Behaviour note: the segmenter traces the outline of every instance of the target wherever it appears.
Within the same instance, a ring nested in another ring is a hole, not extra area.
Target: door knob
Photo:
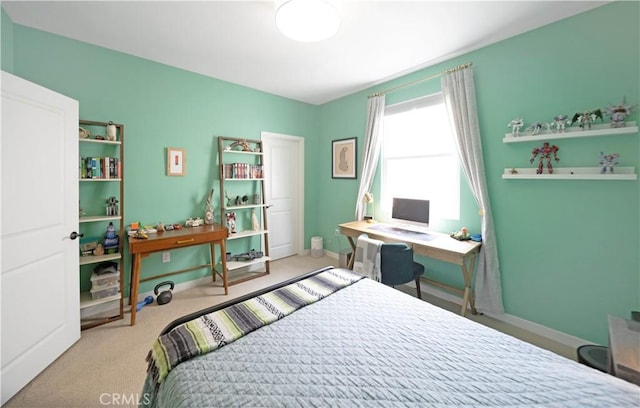
[[[79,237],[81,238],[85,235],[82,233],[78,233],[75,231],[74,231],[70,234],[69,238],[72,240],[74,240]]]

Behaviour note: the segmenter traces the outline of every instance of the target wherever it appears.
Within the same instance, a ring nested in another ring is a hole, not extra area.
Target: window
[[[456,220],[460,219],[460,183],[458,158],[443,100],[442,94],[436,94],[392,105],[385,108],[384,127],[381,160],[381,209],[385,215],[390,214],[392,197],[430,199],[431,220],[445,219]]]

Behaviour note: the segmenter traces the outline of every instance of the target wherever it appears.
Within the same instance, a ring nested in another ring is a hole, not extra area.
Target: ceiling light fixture
[[[318,42],[329,38],[335,34],[339,29],[341,25],[341,0],[275,0],[276,10],[276,25],[281,32],[286,36],[297,41],[306,42]]]

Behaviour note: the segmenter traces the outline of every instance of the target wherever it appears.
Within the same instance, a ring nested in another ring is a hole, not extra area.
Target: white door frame
[[[261,139],[263,143],[278,139],[296,143],[297,149],[298,161],[301,171],[297,173],[297,186],[298,196],[296,200],[298,207],[296,225],[297,224],[295,241],[296,253],[299,255],[304,255],[304,211],[305,207],[304,198],[304,180],[305,176],[304,147],[304,139],[303,137],[284,134],[265,131],[261,131]],[[267,156],[267,149],[265,149],[265,161],[272,159]],[[272,181],[268,176],[264,183],[271,183]],[[265,197],[265,200],[267,200],[271,197]],[[264,190],[270,191],[268,188]]]

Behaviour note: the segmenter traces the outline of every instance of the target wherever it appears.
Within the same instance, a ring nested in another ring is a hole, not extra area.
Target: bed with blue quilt
[[[201,407],[430,407],[639,407],[640,387],[479,324],[345,269],[323,268],[282,284],[224,304],[197,312],[171,323],[155,341],[147,358],[148,372],[139,402],[142,406],[162,408]]]

